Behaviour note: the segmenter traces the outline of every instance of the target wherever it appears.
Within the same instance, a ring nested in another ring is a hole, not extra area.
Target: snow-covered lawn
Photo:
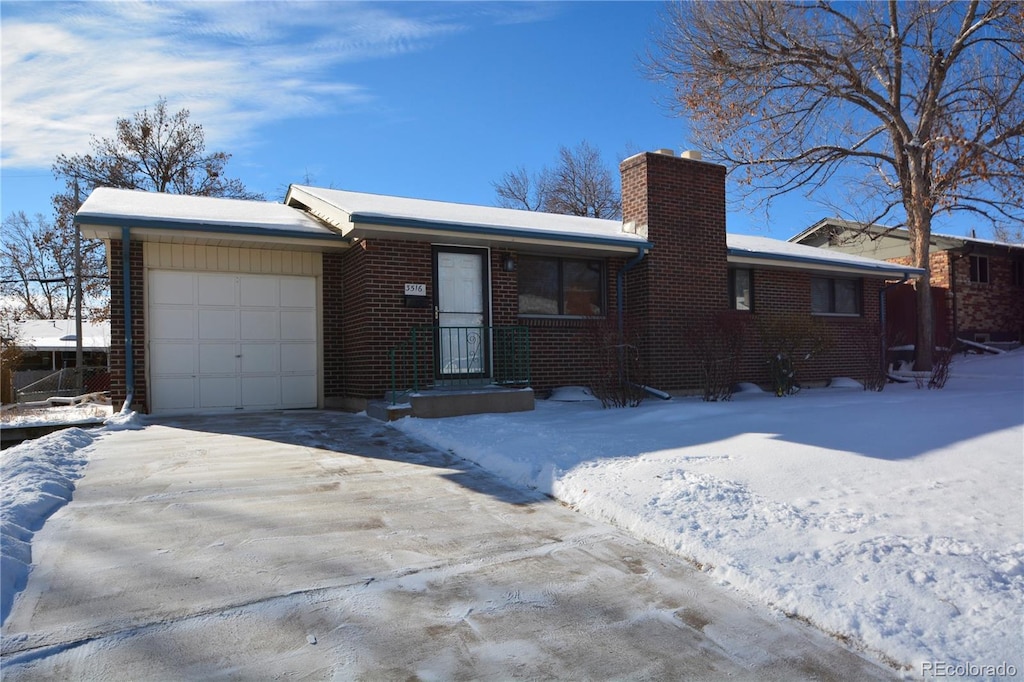
[[[879,394],[848,388],[809,389],[788,398],[745,392],[729,403],[703,403],[696,399],[651,400],[636,409],[602,410],[597,402],[538,401],[535,412],[430,420],[404,419],[394,424],[405,433],[474,461],[512,481],[540,489],[586,514],[603,519],[689,560],[725,584],[815,625],[914,673],[951,669],[982,675],[1001,662],[1024,674],[1024,349],[998,356],[956,358],[948,385],[942,390],[917,389],[913,384],[891,385]]]

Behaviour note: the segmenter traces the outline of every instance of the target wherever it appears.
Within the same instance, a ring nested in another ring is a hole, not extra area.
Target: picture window
[[[598,260],[566,259],[549,257],[520,256],[517,262],[519,315],[543,315],[585,317],[600,316],[605,313],[604,288],[605,274],[603,262]]]

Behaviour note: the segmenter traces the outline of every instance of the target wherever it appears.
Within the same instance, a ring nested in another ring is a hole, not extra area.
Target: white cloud
[[[433,41],[469,28],[457,15],[473,5],[363,4],[339,2],[217,2],[205,3],[151,2],[40,3],[4,2],[0,39],[2,54],[2,162],[6,169],[48,167],[58,154],[87,152],[90,135],[110,136],[115,119],[151,106],[163,95],[173,109],[188,108],[196,122],[201,122],[213,147],[241,144],[260,123],[373,102],[373,93],[363,84],[335,80],[337,65],[425,49]],[[524,14],[513,5],[503,18]],[[487,21],[501,21],[492,11]]]

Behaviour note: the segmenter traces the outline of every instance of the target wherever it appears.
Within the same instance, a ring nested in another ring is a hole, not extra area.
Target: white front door
[[[149,272],[147,330],[148,342],[147,365],[149,380],[150,405],[152,412],[180,412],[237,409],[313,408],[317,406],[317,364],[316,284],[314,277],[153,270]]]
[[[437,332],[435,338],[435,356],[439,378],[462,378],[487,376],[489,369],[489,338],[487,296],[487,250],[452,247],[435,247],[435,296]]]

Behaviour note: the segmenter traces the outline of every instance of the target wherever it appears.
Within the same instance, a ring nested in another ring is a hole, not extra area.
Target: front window
[[[517,264],[518,278],[519,315],[599,316],[604,314],[604,268],[603,261],[529,256],[519,256]]]
[[[859,315],[861,311],[861,295],[860,281],[856,279],[812,277],[811,282],[811,294],[812,312],[818,314]]]

